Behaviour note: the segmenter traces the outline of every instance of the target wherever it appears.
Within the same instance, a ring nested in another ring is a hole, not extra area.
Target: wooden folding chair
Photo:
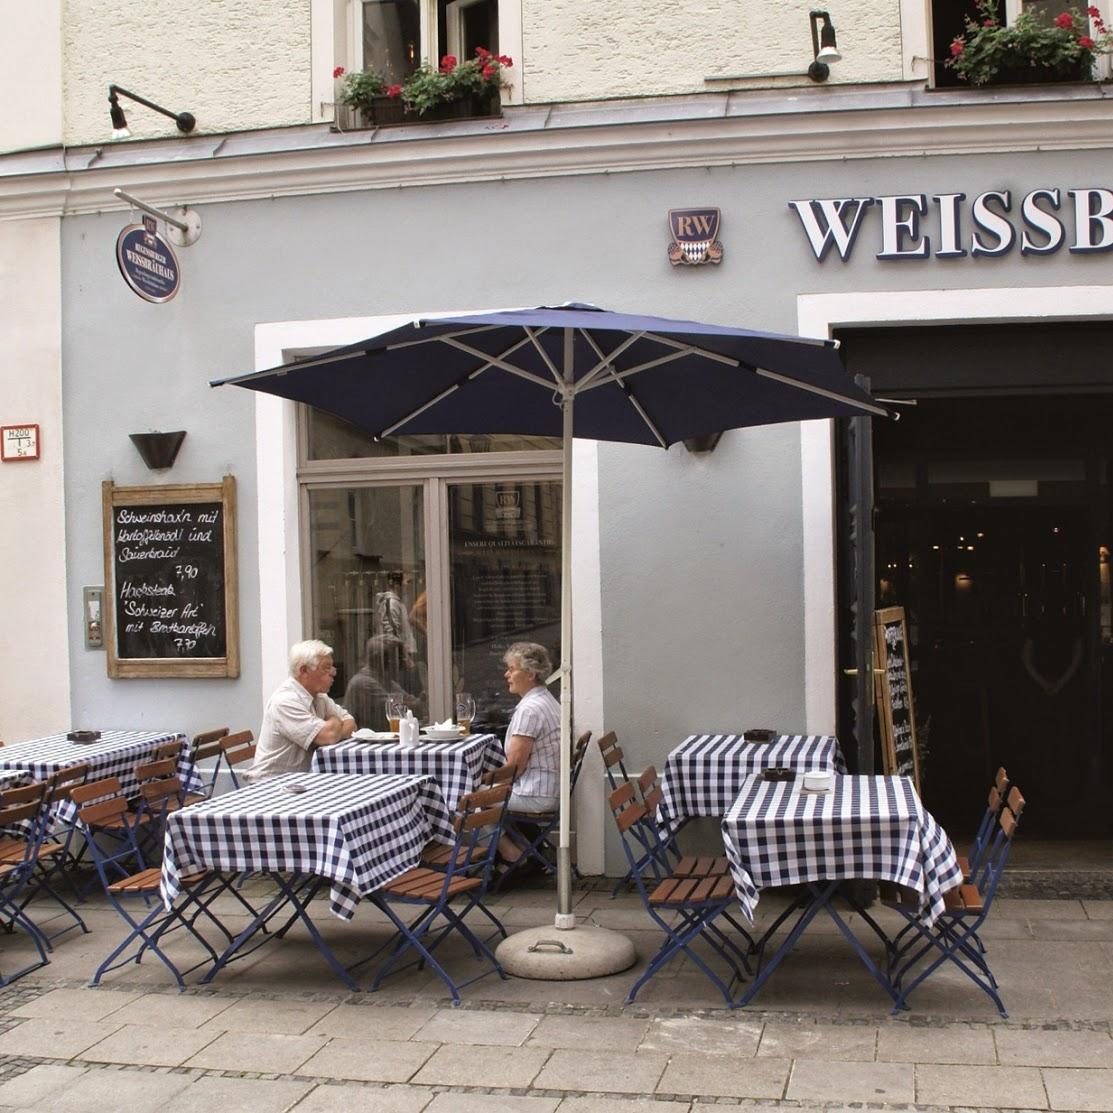
[[[699,878],[679,877],[672,873],[670,855],[645,804],[637,798],[635,783],[628,781],[610,793],[608,799],[630,868],[630,873],[647,913],[666,937],[643,973],[630,988],[625,1003],[631,1004],[642,986],[678,954],[686,954],[720,991],[728,1005],[733,1004],[730,988],[748,972],[747,956],[714,922],[736,900],[732,879],[728,876]],[[725,981],[692,946],[700,938],[726,962],[729,976]]]
[[[982,856],[982,862],[969,880],[947,893],[945,910],[930,928],[921,922],[918,914],[899,904],[891,905],[907,919],[912,930],[910,940],[894,950],[890,963],[890,978],[899,994],[893,1008],[894,1013],[908,1008],[907,999],[913,990],[949,960],[993,1000],[1001,1016],[1007,1018],[1007,1012],[999,993],[999,986],[988,964],[985,945],[979,934],[989,914],[1025,804],[1024,796],[1013,786],[997,818],[994,836]],[[939,953],[910,980],[904,981],[933,950]]]
[[[201,776],[201,762],[215,759],[207,776],[202,777],[203,785],[200,796],[207,798],[213,796],[224,755],[224,749],[220,741],[229,734],[229,727],[221,727],[201,732],[193,737],[190,750],[190,761]]]
[[[49,945],[58,937],[77,927],[85,934],[89,929],[74,908],[60,894],[53,883],[65,864],[72,830],[67,827],[65,840],[59,841],[49,836],[56,820],[53,806],[88,769],[83,765],[72,770],[63,769],[44,782],[9,790],[0,795],[0,805],[18,805],[34,801],[39,802],[39,812],[35,818],[16,828],[0,844],[0,865],[8,865],[30,858],[31,870],[23,881],[23,891],[18,904],[22,910],[39,895],[45,895],[57,903],[73,922],[55,932],[43,934]],[[15,834],[22,828],[22,835]]]
[[[43,816],[47,786],[39,781],[30,785],[7,791],[0,800],[0,827],[25,835],[13,834],[0,859],[0,914],[8,923],[10,931],[17,924],[31,937],[40,959],[12,973],[0,975],[0,988],[49,963],[47,952],[53,949],[46,935],[24,910],[26,890],[35,869],[44,829]]]
[[[229,943],[233,938],[207,906],[216,895],[210,893],[207,902],[200,899],[212,877],[205,871],[182,878],[183,903],[166,910],[160,896],[161,868],[146,866],[138,842],[137,834],[145,818],[129,811],[127,799],[122,791],[109,794],[104,787],[111,778],[93,784],[99,795],[79,808],[79,820],[83,826],[100,882],[108,900],[130,929],[123,940],[96,969],[89,985],[97,986],[104,974],[126,963],[140,962],[145,952],[150,949],[174,976],[180,990],[186,989],[183,975],[199,967],[205,960],[182,972],[159,944],[169,931],[183,928],[201,945],[215,963],[219,956],[193,923],[202,913],[218,927]],[[107,831],[117,835],[116,845],[110,850],[102,849],[96,836]],[[127,901],[140,900],[145,911],[136,915],[130,912]],[[134,945],[138,945],[133,956],[122,957]],[[197,910],[191,919],[184,914],[195,906]]]
[[[224,759],[234,786],[237,790],[241,785],[234,768],[254,759],[256,751],[253,734],[249,729],[229,734],[220,739]]]
[[[988,795],[987,804],[967,855],[959,855],[958,860],[964,879],[969,879],[972,873],[976,871],[987,847],[992,841],[1001,809],[1004,805],[1009,787],[1009,777],[1004,767],[999,767]]]
[[[624,754],[618,742],[616,732],[608,731],[596,741],[603,759],[605,772],[612,792],[621,784],[628,782],[630,778],[624,763]]]
[[[428,963],[447,986],[455,1005],[460,1005],[460,990],[492,972],[504,979],[508,977],[487,945],[463,921],[472,909],[478,908],[501,929],[501,925],[483,904],[491,879],[497,847],[511,790],[508,782],[462,796],[454,820],[456,835],[445,870],[440,871],[421,866],[411,869],[371,894],[369,898],[390,920],[400,932],[391,952],[378,971],[370,988],[375,991],[388,974],[399,971],[398,961],[412,950],[417,964]],[[459,932],[486,966],[480,973],[457,983],[432,954],[453,931]],[[422,909],[416,919],[408,923],[395,911],[398,906],[409,906]],[[370,961],[379,951],[360,963]]]
[[[507,866],[494,885],[495,890],[503,888],[511,877],[529,863],[533,863],[548,876],[556,872],[555,861],[558,849],[553,840],[557,837],[560,819],[559,810],[539,813],[507,810],[505,833],[521,852],[520,856]],[[574,791],[579,778],[591,734],[587,732],[578,738],[573,749],[570,773],[570,791]],[[581,875],[574,864],[573,873],[578,879]]]

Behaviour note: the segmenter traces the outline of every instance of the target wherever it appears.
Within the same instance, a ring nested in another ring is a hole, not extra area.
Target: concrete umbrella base
[[[524,930],[508,936],[496,949],[496,957],[507,973],[518,978],[545,980],[584,980],[614,974],[629,968],[636,962],[637,956],[633,943],[625,936],[607,929],[591,926],[579,926],[569,930],[558,930],[551,925]]]

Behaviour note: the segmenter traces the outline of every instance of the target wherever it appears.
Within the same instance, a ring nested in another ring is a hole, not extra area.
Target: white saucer
[[[374,741],[383,742],[396,741],[400,738],[398,732],[391,732],[375,731],[368,728],[362,728],[352,733],[351,738],[355,740],[366,741]]]
[[[423,731],[421,737],[426,740],[433,741],[452,741],[459,740],[464,737],[458,727],[450,731],[448,730],[429,730]]]

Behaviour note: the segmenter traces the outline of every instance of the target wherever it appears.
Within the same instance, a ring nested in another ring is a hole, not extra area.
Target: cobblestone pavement
[[[817,922],[758,997],[759,1007],[730,1011],[689,960],[676,962],[648,984],[633,1007],[621,1003],[638,969],[585,983],[484,979],[465,990],[462,1007],[453,1009],[441,983],[427,972],[403,972],[374,993],[349,994],[325,966],[306,934],[294,932],[223,972],[211,988],[195,984],[179,995],[157,960],[115,971],[96,990],[85,986],[90,973],[122,935],[121,922],[103,902],[82,906],[92,933],[59,938],[52,963],[0,991],[0,1110],[171,1112],[205,1109],[310,1113],[520,1111],[524,1113],[692,1113],[713,1108],[784,1110],[914,1109],[926,1111],[1113,1110],[1113,901],[1003,899],[985,937],[1011,1018],[1002,1020],[986,996],[957,971],[926,982],[905,1015],[891,1018],[886,998],[830,922]],[[658,940],[636,898],[589,889],[576,893],[578,918],[627,933],[644,959]],[[366,908],[348,925],[314,905],[315,919],[343,962],[355,962],[388,937],[387,927]],[[548,922],[553,895],[528,890],[508,893],[493,907],[511,930]],[[19,935],[3,938],[3,968],[12,969],[28,953]],[[469,949],[444,946],[446,963],[461,970],[474,962]],[[168,949],[186,964],[200,957],[183,938]],[[778,908],[772,895],[761,902],[765,917]],[[224,905],[220,913],[232,927],[238,914]]]

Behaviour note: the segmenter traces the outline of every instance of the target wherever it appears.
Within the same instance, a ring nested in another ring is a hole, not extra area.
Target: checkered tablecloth
[[[675,747],[668,756],[662,778],[663,808],[660,818],[676,822],[699,816],[723,817],[734,801],[744,781],[768,767],[789,767],[799,771],[820,769],[845,775],[847,767],[837,740],[833,735],[781,735],[769,743],[746,742],[741,734],[693,734]]]
[[[450,814],[432,776],[369,775],[364,776],[293,773],[270,778],[172,813],[168,818],[161,883],[161,896],[168,907],[180,892],[180,877],[205,869],[224,871],[268,871],[320,876],[331,880],[330,910],[340,918],[351,919],[362,895],[369,893],[416,864],[429,838],[450,844],[454,837]],[[306,788],[296,795],[283,788],[293,782]]]
[[[737,896],[744,913],[752,921],[761,888],[812,881],[859,878],[889,880],[920,893],[923,921],[930,925],[944,909],[943,894],[963,881],[952,842],[921,802],[909,777],[847,775],[834,778],[832,790],[824,793],[804,793],[799,778],[792,782],[765,781],[760,775],[748,779],[722,821],[722,832]]]
[[[87,782],[113,776],[118,777],[124,792],[130,796],[139,793],[134,771],[135,765],[142,763],[156,746],[178,740],[182,746],[177,769],[182,785],[187,791],[194,792],[201,790],[202,782],[190,758],[187,736],[176,732],[105,730],[97,741],[85,745],[71,742],[61,733],[4,746],[0,751],[0,770],[20,770],[38,780],[44,780],[61,769],[84,763],[89,765]],[[74,814],[62,814],[61,818],[73,820]],[[72,806],[66,804],[66,809],[72,813]]]
[[[481,734],[450,742],[424,742],[415,747],[404,747],[394,743],[380,744],[355,741],[348,741],[321,748],[313,755],[312,768],[313,772],[342,774],[428,774],[436,779],[447,806],[454,810],[462,796],[478,788],[481,775],[504,764],[506,759],[501,744],[494,734]]]

